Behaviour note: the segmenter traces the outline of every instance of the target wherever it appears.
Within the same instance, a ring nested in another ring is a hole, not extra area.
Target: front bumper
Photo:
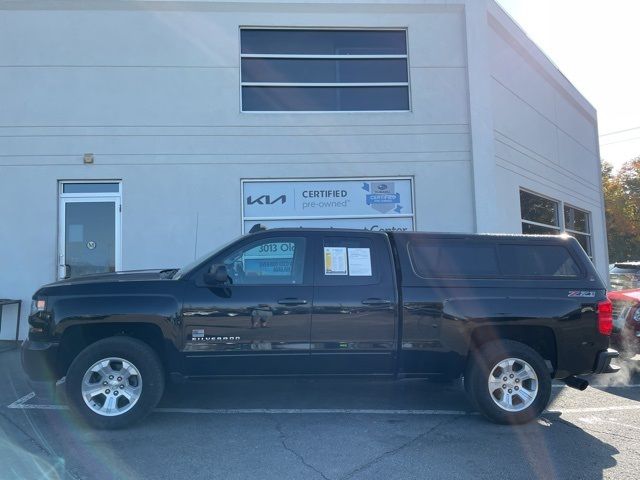
[[[58,377],[56,370],[58,351],[59,344],[54,342],[42,342],[26,340],[22,343],[21,352],[21,361],[23,369],[31,381],[38,381],[55,382]]]
[[[617,373],[620,369],[620,367],[616,365],[612,365],[611,361],[619,356],[619,351],[609,348],[606,350],[600,351],[597,356],[594,371],[593,373],[596,374]]]

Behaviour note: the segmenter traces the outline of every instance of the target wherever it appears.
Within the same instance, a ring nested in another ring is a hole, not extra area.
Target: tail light
[[[610,300],[606,300],[598,303],[598,329],[599,333],[609,336],[612,332],[613,326],[613,308],[612,304]]]

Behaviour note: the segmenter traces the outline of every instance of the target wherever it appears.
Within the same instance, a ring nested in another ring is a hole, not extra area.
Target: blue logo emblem
[[[401,212],[402,206],[399,205],[400,201],[400,194],[395,192],[395,182],[390,182],[386,183],[382,182],[373,182],[369,183],[363,183],[362,189],[368,192],[371,192],[366,195],[366,204],[370,206],[377,211],[381,213],[388,213],[392,211],[399,213]]]

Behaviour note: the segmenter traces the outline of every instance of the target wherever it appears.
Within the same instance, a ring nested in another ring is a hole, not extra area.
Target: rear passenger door
[[[396,346],[397,304],[394,274],[388,238],[382,234],[349,235],[342,233],[327,233],[318,236],[314,245],[315,276],[311,336],[311,369],[314,373],[345,374],[390,373],[394,371]]]

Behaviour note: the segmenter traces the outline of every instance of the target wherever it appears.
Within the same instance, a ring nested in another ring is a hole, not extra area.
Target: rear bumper
[[[58,350],[58,343],[52,342],[41,342],[26,340],[22,343],[21,352],[21,359],[22,367],[31,381],[55,382],[57,379],[56,367]]]
[[[611,364],[611,361],[619,356],[618,351],[610,348],[606,350],[598,352],[594,369],[594,374],[598,374],[615,373],[619,371],[620,367]]]

